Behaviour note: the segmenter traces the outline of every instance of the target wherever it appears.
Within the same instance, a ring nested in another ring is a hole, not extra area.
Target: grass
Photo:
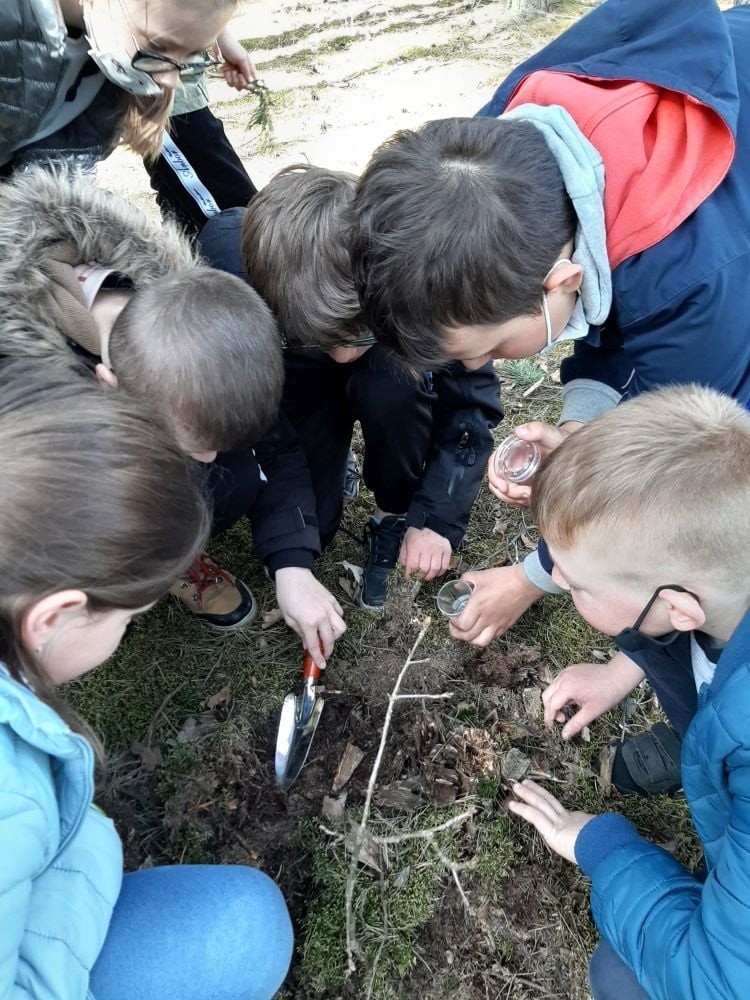
[[[383,877],[361,870],[355,899],[358,934],[362,947],[355,993],[345,982],[343,890],[349,861],[344,845],[321,831],[320,799],[311,802],[295,824],[295,800],[275,799],[267,782],[276,714],[299,669],[300,643],[282,623],[263,629],[261,616],[275,605],[271,586],[252,557],[249,527],[241,523],[211,545],[215,558],[250,584],[261,606],[258,621],[243,633],[225,637],[210,635],[170,598],[139,621],[112,662],[72,688],[72,701],[103,738],[113,758],[100,790],[106,806],[117,815],[129,864],[217,861],[263,863],[283,884],[297,916],[297,971],[284,995],[295,1000],[326,1000],[346,994],[387,1000],[500,997],[560,996],[560,982],[571,1000],[586,998],[585,964],[596,938],[588,914],[585,882],[576,869],[552,858],[534,833],[503,810],[504,791],[496,773],[481,773],[468,795],[479,811],[471,823],[441,839],[441,849],[463,866],[461,881],[477,912],[468,918],[448,872],[422,841],[390,847]],[[354,75],[363,80],[396,64],[425,60],[434,65],[460,57],[490,62],[499,81],[512,61],[560,31],[586,7],[571,1],[554,5],[551,17],[503,22],[500,56],[496,39],[469,24],[476,3],[442,0],[430,5],[410,4],[394,12],[371,10],[244,40],[264,71],[307,69],[323,56],[335,67],[337,57],[381,34],[396,34],[390,57]],[[386,670],[406,654],[419,619],[434,612],[434,585],[416,593],[401,580],[400,622],[364,615],[347,603],[338,585],[341,560],[362,563],[363,550],[341,533],[320,564],[319,576],[345,605],[348,630],[336,649],[337,678],[355,706],[344,720],[326,709],[319,736],[338,726],[346,733],[356,713],[377,731],[390,678]],[[596,751],[621,730],[617,711],[591,727],[591,742],[566,744],[533,728],[526,738],[500,731],[492,737],[497,755],[518,746],[560,779],[565,804],[594,811],[618,808],[658,842],[667,843],[688,866],[696,866],[699,854],[683,799],[603,799],[590,774]],[[468,727],[486,727],[492,709],[502,722],[523,720],[520,680],[510,691],[481,687],[467,678],[462,660],[469,654],[451,641],[444,621],[434,620],[423,649],[455,698],[423,706],[442,726],[445,740]],[[554,669],[592,658],[594,649],[607,650],[609,641],[587,629],[565,598],[542,599],[492,650],[509,655],[521,645],[537,646]],[[475,504],[460,569],[503,565],[523,557],[537,537],[529,513],[509,510],[483,489]],[[500,371],[506,415],[496,439],[524,419],[557,419],[561,392],[550,378],[566,349],[561,347],[543,360],[504,363]],[[442,822],[457,806],[439,809],[428,802],[412,813],[374,809],[371,828],[377,833],[405,833]],[[413,702],[413,717],[399,709],[398,730],[387,743],[384,768],[414,768],[414,733],[424,708]],[[300,115],[311,89],[288,86],[273,93],[272,117],[279,121]],[[219,104],[241,137],[246,134],[253,97]],[[446,22],[434,45],[405,45],[398,35],[439,20]],[[285,817],[295,831],[290,848],[281,857],[274,853],[275,817]],[[372,498],[365,493],[346,513],[345,524],[357,534],[365,523]],[[314,89],[328,88],[331,103],[354,76],[342,82],[319,80]],[[346,823],[356,822],[361,793],[350,794]],[[275,139],[265,137],[253,151],[278,152]],[[647,705],[639,710],[638,720],[647,725],[653,715]],[[212,710],[209,701],[226,688],[227,698]],[[253,816],[265,800],[266,810],[254,827]]]

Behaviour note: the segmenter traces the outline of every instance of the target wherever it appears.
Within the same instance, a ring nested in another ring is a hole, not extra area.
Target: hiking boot
[[[376,610],[381,609],[387,599],[387,581],[389,573],[396,566],[401,545],[406,530],[405,517],[385,516],[379,523],[371,517],[364,533],[370,550],[364,569],[362,588],[359,597],[359,605],[365,609]]]
[[[350,449],[347,458],[347,462],[342,497],[344,505],[350,503],[358,498],[360,486],[360,469],[356,457]]]
[[[205,553],[201,553],[190,567],[185,575],[170,588],[170,593],[177,597],[198,618],[217,630],[231,633],[252,621],[257,611],[257,605],[251,592],[242,581],[223,569]]]

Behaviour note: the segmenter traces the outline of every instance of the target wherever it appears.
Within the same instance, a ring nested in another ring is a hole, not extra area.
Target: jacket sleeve
[[[633,364],[624,347],[614,308],[604,325],[591,327],[589,334],[585,339],[576,341],[572,353],[562,361],[560,370],[563,396],[563,408],[559,422],[576,421],[587,423],[595,417],[618,404],[633,374]]]
[[[623,817],[606,814],[586,824],[576,842],[576,857],[584,871],[592,877],[591,911],[601,933],[634,973],[651,1000],[739,1000],[747,996],[747,985],[750,980],[750,952],[747,947],[747,928],[750,922],[750,754],[746,745],[728,758],[728,792],[732,802],[720,860],[703,884],[683,868],[670,854],[642,839]]]
[[[272,574],[281,568],[293,566],[311,569],[321,548],[317,521],[315,497],[305,454],[296,432],[282,412],[254,450],[267,481],[251,510],[251,526],[256,553]]]
[[[42,809],[36,802],[16,792],[4,791],[0,794],[0,929],[0,996],[20,1000],[31,1000],[38,995],[35,987],[43,984],[43,973],[30,961],[25,942],[34,878],[47,861],[48,841],[47,821]],[[74,997],[66,992],[46,992],[53,984],[45,982],[45,995],[56,998]]]
[[[433,385],[436,395],[433,414],[433,433],[431,449],[420,485],[414,496],[406,518],[407,525],[419,528],[427,527],[447,538],[455,550],[462,540],[493,444],[491,431],[502,418],[499,383],[491,361],[476,371],[469,371],[459,362],[453,362],[433,375]]]

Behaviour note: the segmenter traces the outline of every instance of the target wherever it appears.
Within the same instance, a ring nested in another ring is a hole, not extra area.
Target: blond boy
[[[607,665],[577,664],[560,673],[543,695],[547,726],[560,722],[567,738],[622,699],[645,676],[651,682],[672,725],[682,735],[681,778],[695,827],[705,850],[706,879],[693,876],[665,851],[645,841],[622,816],[610,812],[596,817],[566,810],[551,794],[530,780],[516,785],[512,811],[534,825],[551,849],[579,865],[592,880],[592,911],[602,938],[590,965],[590,979],[594,1000],[679,1000],[745,997],[750,974],[748,887],[750,883],[750,543],[750,413],[717,392],[693,386],[648,393],[600,417],[566,441],[551,455],[534,485],[534,502],[538,524],[549,543],[557,585],[569,591],[578,611],[594,627],[613,636],[622,649]],[[563,709],[572,703],[579,711],[566,723]]]

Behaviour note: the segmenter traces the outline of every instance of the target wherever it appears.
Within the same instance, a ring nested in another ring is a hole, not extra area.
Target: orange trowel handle
[[[320,677],[323,671],[317,665],[313,659],[312,655],[308,652],[306,652],[304,658],[302,668],[302,675],[304,680],[311,679],[316,682]],[[321,653],[323,652],[322,642],[320,645]]]

